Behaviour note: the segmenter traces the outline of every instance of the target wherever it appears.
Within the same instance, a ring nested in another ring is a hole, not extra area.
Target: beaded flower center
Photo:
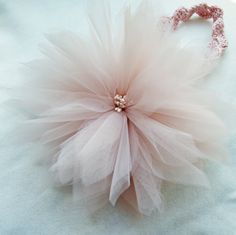
[[[114,109],[116,112],[120,112],[124,111],[124,110],[127,106],[127,102],[126,97],[125,95],[121,95],[117,94],[114,96],[114,100],[113,98],[115,107]]]

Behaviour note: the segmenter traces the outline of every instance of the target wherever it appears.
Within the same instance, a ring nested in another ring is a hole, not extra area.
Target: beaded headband
[[[176,30],[178,26],[181,22],[185,22],[189,20],[192,16],[193,14],[197,14],[199,16],[204,19],[211,19],[213,20],[212,31],[212,39],[209,45],[209,47],[215,50],[216,50],[217,54],[220,56],[228,46],[228,43],[225,37],[224,31],[223,10],[220,8],[216,6],[209,6],[206,4],[199,4],[189,9],[182,7],[176,10],[173,16],[167,19],[173,24],[173,29]]]

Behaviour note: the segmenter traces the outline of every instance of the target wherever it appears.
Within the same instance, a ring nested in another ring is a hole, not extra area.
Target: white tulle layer
[[[48,57],[29,63],[28,80],[23,87],[13,93],[20,102],[21,106],[31,111],[32,119],[26,122],[31,131],[30,139],[39,138],[53,150],[55,162],[51,168],[61,184],[73,184],[74,198],[79,199],[83,198],[90,199],[102,198],[114,205],[120,197],[125,197],[129,203],[137,207],[141,213],[148,214],[161,207],[161,181],[169,181],[183,184],[208,186],[208,180],[198,164],[204,159],[223,159],[225,155],[224,149],[221,144],[225,131],[224,124],[211,110],[211,103],[208,96],[197,88],[197,81],[203,78],[210,72],[216,61],[210,56],[206,58],[204,53],[192,47],[183,47],[171,31],[165,30],[161,27],[151,5],[144,2],[133,12],[129,6],[123,9],[123,13],[119,17],[120,25],[112,19],[107,3],[100,6],[93,6],[89,16],[91,35],[90,39],[84,40],[74,33],[64,32],[54,35],[48,35],[51,45],[43,46],[43,51]],[[123,112],[119,113],[114,111],[113,98],[116,93],[128,95],[129,107]]]

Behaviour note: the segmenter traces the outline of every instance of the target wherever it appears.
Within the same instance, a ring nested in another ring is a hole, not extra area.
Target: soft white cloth
[[[17,121],[24,119],[17,110],[10,110],[3,106],[1,113],[2,123],[1,127],[0,172],[0,233],[5,234],[118,234],[202,234],[233,234],[235,230],[236,188],[236,175],[234,171],[234,167],[222,166],[210,163],[207,170],[212,186],[210,190],[173,185],[169,184],[164,186],[163,194],[166,198],[164,213],[150,217],[139,218],[130,214],[123,208],[113,208],[109,206],[91,216],[84,215],[81,209],[76,207],[72,204],[70,188],[59,188],[55,187],[45,165],[40,163],[44,152],[38,145],[28,145],[18,146],[11,144],[11,139],[14,138],[12,129],[17,125]],[[36,45],[44,40],[44,33],[65,29],[80,30],[87,30],[80,28],[85,25],[83,7],[84,1],[41,1],[37,3],[33,1],[24,1],[24,3],[18,1],[6,2],[0,2],[0,46],[1,52],[0,57],[1,87],[10,86],[19,82],[17,68],[20,63],[41,56]],[[226,101],[235,102],[235,73],[233,65],[235,64],[235,52],[236,47],[234,42],[235,34],[233,27],[236,20],[234,13],[236,7],[231,2],[211,1],[215,4],[219,4],[225,11],[226,36],[229,40],[229,47],[228,51],[222,60],[216,72],[212,74],[206,82],[212,90],[216,92]],[[183,33],[184,37],[195,38],[200,38],[199,43],[206,44],[209,40],[210,31],[208,23],[188,23],[179,29],[179,33]],[[191,6],[193,1],[172,1],[167,4],[162,4],[163,15],[171,15],[178,6]],[[1,93],[1,101],[5,100],[8,95],[4,89]],[[235,153],[233,147],[233,133],[230,147],[232,158]],[[226,116],[234,115],[231,113]]]

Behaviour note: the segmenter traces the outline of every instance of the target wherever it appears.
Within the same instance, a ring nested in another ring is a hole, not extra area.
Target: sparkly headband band
[[[224,33],[223,11],[222,9],[216,6],[209,6],[206,4],[200,4],[188,9],[182,7],[176,10],[173,16],[168,18],[167,18],[172,24],[174,30],[176,30],[180,22],[185,22],[189,20],[195,12],[198,16],[199,16],[204,19],[213,19],[212,34],[212,39],[210,43],[209,42],[209,47],[216,51],[217,55],[220,56],[223,54],[224,50],[228,47],[228,43]]]

